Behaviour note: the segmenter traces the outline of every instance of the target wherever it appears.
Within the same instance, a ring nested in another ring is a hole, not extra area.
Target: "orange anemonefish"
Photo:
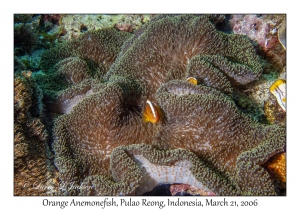
[[[156,123],[157,123],[160,117],[159,114],[158,107],[155,107],[152,103],[151,101],[147,100],[146,103],[143,113],[143,122],[150,122],[155,124]]]
[[[284,111],[286,111],[286,81],[282,79],[278,79],[270,88],[270,92],[277,98],[278,105],[279,104]]]
[[[186,81],[191,83],[195,85],[197,85],[197,83],[198,83],[196,78],[192,77],[189,77],[189,79],[188,77]]]

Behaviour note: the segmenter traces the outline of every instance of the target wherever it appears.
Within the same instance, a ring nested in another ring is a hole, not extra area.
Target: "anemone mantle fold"
[[[239,110],[232,97],[234,86],[245,85],[259,78],[262,72],[262,67],[250,41],[242,35],[227,34],[216,29],[214,24],[223,18],[210,15],[180,15],[178,16],[160,16],[141,28],[132,35],[112,29],[85,34],[63,48],[57,47],[46,53],[42,60],[45,71],[54,78],[66,78],[59,81],[65,84],[59,87],[55,83],[44,87],[48,92],[47,105],[51,110],[62,114],[54,123],[54,138],[55,164],[59,171],[61,183],[65,185],[75,184],[86,188],[61,189],[63,195],[140,195],[161,183],[186,183],[203,189],[207,194],[214,193],[218,195],[275,195],[274,184],[269,174],[262,166],[269,158],[285,150],[285,128],[274,125],[263,125]],[[142,114],[147,99],[160,109],[161,120],[155,124],[142,122]],[[198,80],[197,86],[185,80],[192,76]],[[53,86],[58,88],[54,91],[49,91]],[[67,66],[72,66],[73,74]]]

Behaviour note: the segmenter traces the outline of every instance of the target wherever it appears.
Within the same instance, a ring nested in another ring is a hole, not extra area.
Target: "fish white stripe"
[[[154,116],[155,119],[156,117],[155,110],[153,104],[148,100],[145,102],[148,103],[150,106],[152,112]]]

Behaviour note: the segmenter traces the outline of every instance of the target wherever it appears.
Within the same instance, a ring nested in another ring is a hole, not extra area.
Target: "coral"
[[[34,17],[31,15],[19,15],[15,14],[14,17],[14,41],[15,55],[23,55],[26,53],[30,53],[37,47],[38,43],[38,30],[40,18],[40,16],[36,16]]]
[[[276,178],[278,180],[281,182],[286,182],[286,153],[280,153],[282,154],[277,154],[274,158],[267,163],[267,167]]]
[[[129,23],[125,23],[127,22],[123,23],[118,23],[115,25],[115,29],[116,28],[121,31],[123,31],[132,32],[133,30],[133,26]]]
[[[27,68],[25,64],[16,56],[14,56],[14,70],[15,72],[18,71],[26,70]]]
[[[32,19],[33,15],[31,14],[14,14],[14,23],[23,23],[30,22]]]
[[[286,124],[286,113],[280,106],[277,102],[277,100],[273,97],[274,98],[270,98],[269,101],[265,102],[264,107],[264,113],[267,119],[271,124],[275,124],[283,126]]]
[[[61,20],[61,15],[59,14],[44,14],[43,13],[42,18],[45,22],[50,22],[54,24],[60,24]]]
[[[255,119],[260,122],[266,122],[265,115],[262,105],[252,98],[251,97],[252,95],[249,96],[248,94],[250,93],[246,92],[247,93],[244,92],[239,90],[235,90],[233,96],[233,98],[235,102],[238,106],[241,111],[250,115]],[[249,90],[254,92],[255,91],[249,88]]]
[[[264,72],[268,73],[273,72],[281,72],[285,65],[286,59],[286,54],[284,48],[279,42],[277,33],[279,32],[280,25],[283,25],[282,22],[285,22],[285,15],[281,14],[271,15],[254,15],[251,14],[247,15],[232,15],[230,22],[232,29],[235,34],[242,34],[246,35],[256,43],[257,52],[261,50],[260,54],[269,62],[265,64]]]
[[[268,123],[280,125],[285,127],[286,117],[286,113],[279,105],[276,101],[276,97],[270,92],[270,87],[278,80],[286,80],[286,73],[284,67],[283,73],[279,74],[275,72],[272,72],[268,74],[262,74],[262,77],[257,81],[244,87],[238,91],[238,93],[234,92],[234,98],[236,102],[243,111],[255,117],[259,121],[263,123]]]
[[[277,79],[282,79],[286,80],[286,76],[285,68],[282,73],[278,75],[278,72],[273,72],[266,74],[262,74],[261,78],[257,81],[250,84],[240,89],[241,90],[239,91],[244,93],[241,95],[245,95],[258,104],[260,108],[263,108],[264,104],[272,98],[275,98],[270,91],[270,87],[275,83]]]
[[[132,38],[125,32],[109,39],[114,29],[109,29],[97,32],[86,33],[74,41],[56,48],[44,54],[42,65],[46,75],[57,71],[53,66],[64,67],[67,58],[76,57],[90,64],[87,60],[91,60],[103,70],[99,77],[92,75],[92,80],[86,79],[65,89],[71,95],[80,97],[65,114],[57,118],[54,123],[54,138],[55,164],[59,172],[59,176],[62,186],[68,186],[72,184],[85,187],[60,189],[62,194],[71,195],[141,195],[161,183],[185,183],[218,195],[275,195],[274,185],[269,174],[261,165],[274,155],[285,150],[285,128],[275,125],[262,125],[248,115],[241,112],[232,98],[233,86],[245,85],[259,78],[262,72],[259,60],[249,40],[245,36],[224,33],[217,30],[212,22],[218,21],[218,17],[186,15],[178,16],[161,16],[138,30]],[[154,124],[142,122],[147,99],[155,107],[160,106],[160,120]],[[97,35],[106,34],[104,45],[100,45],[100,50],[89,50],[97,48],[96,44],[90,45]],[[121,38],[111,56],[108,43],[115,46],[117,37]],[[190,77],[196,78],[197,86],[185,80]],[[100,51],[109,54],[105,60],[100,59]],[[66,101],[70,99],[68,95],[60,101]],[[62,79],[71,77],[68,72]]]
[[[200,195],[204,196],[215,195],[214,193],[210,192],[206,192],[201,189],[197,189],[196,187],[185,184],[174,184],[170,186],[170,191],[173,196],[182,195]]]
[[[179,193],[182,194],[186,192],[188,190],[189,186],[190,185],[184,184],[174,184],[170,186],[170,191],[172,195],[175,195]]]
[[[21,56],[14,56],[16,57],[23,63],[24,67],[25,68],[15,68],[15,73],[16,71],[29,70],[33,72],[36,72],[40,70],[39,63],[40,65],[40,57],[44,50],[45,49],[35,49],[30,55],[28,54]]]
[[[52,155],[47,144],[47,132],[39,114],[42,111],[36,110],[42,107],[37,103],[40,101],[34,98],[39,96],[34,96],[37,91],[33,90],[36,88],[33,82],[30,78],[31,73],[27,72],[24,72],[23,76],[17,76],[14,81],[14,158],[14,195],[51,195],[55,194],[55,189],[58,185],[53,182],[55,176],[53,171],[55,166],[51,162]],[[47,188],[47,186],[53,188],[54,190]]]
[[[127,14],[127,15],[122,14],[118,15],[108,15],[102,14],[92,15],[94,14],[80,15],[76,14],[74,15],[70,14],[66,14],[61,16],[61,27],[63,28],[64,32],[63,36],[59,36],[59,40],[70,40],[80,36],[84,33],[90,31],[114,27],[131,32],[137,29],[150,20],[154,15],[141,14],[139,15],[131,15]]]
[[[232,19],[230,21],[233,27],[233,31],[238,34],[245,34],[252,39],[256,40],[260,46],[262,46],[264,49],[271,48],[270,44],[269,46],[267,36],[270,30],[270,23],[263,21],[263,18],[258,15],[252,15],[233,15]]]

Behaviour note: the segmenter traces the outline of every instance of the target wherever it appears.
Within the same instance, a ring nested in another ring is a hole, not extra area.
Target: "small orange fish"
[[[191,83],[195,85],[197,85],[197,83],[198,83],[196,78],[192,77],[189,77],[189,79],[188,77],[186,81]]]
[[[146,122],[150,122],[155,124],[156,123],[159,121],[159,117],[158,108],[153,105],[151,101],[147,100],[146,103],[145,110],[144,108],[143,115],[143,121]]]

